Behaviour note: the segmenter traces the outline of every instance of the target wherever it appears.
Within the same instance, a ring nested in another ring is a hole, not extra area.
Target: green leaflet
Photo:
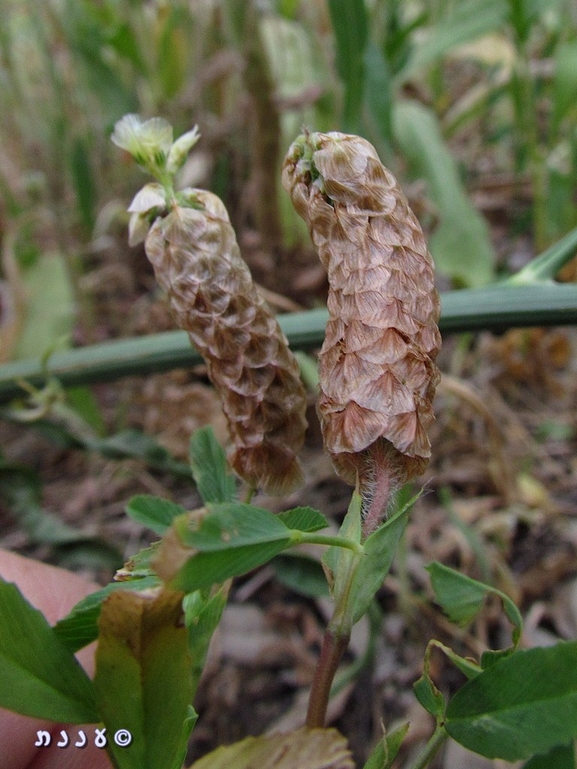
[[[162,535],[171,525],[175,517],[185,512],[185,508],[168,500],[150,495],[138,495],[131,498],[126,507],[127,514],[134,520],[151,529],[157,534]]]
[[[491,593],[497,595],[503,602],[504,609],[508,618],[513,625],[513,642],[517,646],[522,630],[522,618],[518,609],[511,599],[501,591],[473,579],[438,562],[434,562],[427,566],[436,598],[452,621],[463,627],[474,619],[481,609],[487,595]]]
[[[500,758],[510,761],[528,758],[537,753],[543,753],[556,746],[564,745],[577,737],[577,642],[563,642],[551,647],[518,651],[496,662],[492,666],[464,685],[451,700],[447,708],[445,726],[450,736],[469,749],[489,758]]]
[[[205,503],[221,503],[232,502],[236,495],[236,485],[234,476],[229,472],[225,452],[217,441],[211,426],[207,426],[195,432],[192,436],[190,442],[190,462],[193,475],[198,491]]]
[[[71,652],[60,640],[49,625],[43,615],[25,600],[16,586],[0,579],[0,676],[0,707],[33,717],[66,723],[90,723],[100,721],[100,715],[97,709],[93,685]]]
[[[181,516],[174,521],[173,530],[179,544],[190,549],[190,557],[171,580],[171,586],[188,592],[222,582],[231,577],[243,574],[263,564],[288,547],[327,524],[324,517],[311,508],[300,508],[277,515],[261,508],[238,502],[209,505],[206,512]],[[171,562],[174,543],[164,540],[161,549],[159,559],[165,565]]]

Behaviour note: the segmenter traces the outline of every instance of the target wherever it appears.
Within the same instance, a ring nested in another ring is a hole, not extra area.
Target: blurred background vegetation
[[[577,225],[577,8],[571,0],[153,0],[1,0],[0,55],[0,219],[2,259],[0,362],[45,353],[61,335],[76,329],[77,341],[96,341],[108,332],[98,330],[90,289],[93,272],[105,263],[109,272],[127,257],[123,239],[124,209],[142,178],[108,141],[114,122],[128,112],[163,116],[173,123],[177,134],[198,123],[203,141],[183,172],[183,182],[209,187],[224,198],[261,280],[275,290],[292,262],[295,248],[308,237],[279,186],[279,166],[288,145],[302,127],[360,133],[374,143],[383,159],[401,179],[423,223],[445,287],[479,287],[518,267]]]
[[[280,186],[280,165],[290,143],[302,129],[359,133],[371,141],[401,182],[428,235],[441,289],[482,288],[514,273],[577,226],[577,6],[570,0],[59,0],[0,0],[0,365],[29,358],[46,359],[56,351],[122,337],[133,337],[173,328],[167,313],[158,309],[152,273],[141,248],[127,247],[127,206],[145,178],[108,139],[116,121],[128,112],[167,118],[178,135],[198,123],[202,139],[182,171],[180,184],[210,188],[225,200],[251,271],[277,311],[303,310],[323,305],[327,283],[303,225]],[[189,471],[141,433],[124,433],[135,389],[124,391],[115,407],[104,414],[110,396],[75,387],[65,395],[55,380],[0,413],[9,421],[32,422],[63,445],[89,448],[108,456],[145,458],[148,465],[184,477]],[[38,480],[0,466],[0,490],[12,509],[40,509]],[[523,356],[531,347],[524,337],[512,346]],[[576,273],[570,264],[563,268],[562,279],[572,282]]]

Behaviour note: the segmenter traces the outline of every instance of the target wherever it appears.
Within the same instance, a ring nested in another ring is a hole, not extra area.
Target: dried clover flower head
[[[432,401],[440,375],[434,361],[441,344],[438,328],[439,300],[434,288],[434,266],[420,226],[395,178],[381,163],[373,146],[361,137],[339,133],[316,133],[300,136],[289,149],[283,168],[283,182],[299,215],[304,219],[329,278],[329,319],[319,361],[320,397],[318,406],[325,445],[340,476],[350,483],[357,483],[365,499],[365,514],[381,516],[392,488],[424,471],[432,452],[427,430],[434,419]]]
[[[303,481],[297,454],[304,440],[306,396],[297,361],[289,350],[287,340],[268,306],[257,292],[246,264],[243,260],[225,206],[217,196],[207,191],[189,188],[175,193],[172,187],[172,171],[167,166],[180,139],[169,147],[164,125],[148,126],[143,147],[136,141],[133,120],[124,128],[131,145],[128,149],[159,162],[159,184],[148,184],[136,196],[131,205],[130,241],[134,243],[145,238],[145,249],[159,283],[167,292],[173,314],[179,326],[187,331],[193,344],[205,359],[209,377],[220,394],[232,441],[231,464],[235,471],[252,487],[260,487],[270,493],[286,493]],[[154,127],[164,143],[155,147],[148,136]],[[184,144],[194,139],[190,131]]]

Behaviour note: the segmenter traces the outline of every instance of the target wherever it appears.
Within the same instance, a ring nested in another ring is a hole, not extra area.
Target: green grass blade
[[[365,69],[364,59],[365,51],[368,40],[368,19],[364,0],[329,0],[328,4],[336,43],[336,64],[339,75],[344,84],[343,130],[356,133],[358,130],[364,93]]]
[[[40,360],[30,360],[0,365],[0,403],[23,394],[17,380],[25,380],[35,385],[42,385],[48,373],[59,379],[64,386],[110,381],[129,375],[146,374],[193,366],[201,362],[201,357],[190,345],[187,334],[181,330],[137,338],[105,343],[54,354],[49,360],[46,372]],[[538,283],[530,285],[509,286],[505,284],[490,287],[447,292],[441,295],[441,313],[440,328],[443,333],[457,333],[485,330],[501,331],[516,327],[566,325],[577,324],[577,286],[572,284]],[[279,321],[293,349],[309,349],[317,347],[322,343],[328,315],[326,308],[280,316]]]
[[[574,228],[560,240],[534,259],[516,274],[503,283],[507,285],[520,285],[553,280],[561,268],[573,258],[577,249],[577,228]]]

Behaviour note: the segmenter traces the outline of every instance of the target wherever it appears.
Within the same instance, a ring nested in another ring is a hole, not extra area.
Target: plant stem
[[[535,284],[540,281],[552,281],[564,265],[574,258],[577,247],[577,228],[574,228],[556,243],[534,259],[513,276],[503,281],[502,286]]]
[[[275,85],[268,60],[260,29],[260,14],[257,2],[250,2],[246,16],[245,39],[248,43],[245,53],[246,65],[244,72],[244,82],[252,100],[251,114],[253,122],[251,136],[252,171],[253,191],[255,202],[254,214],[264,250],[271,254],[282,241],[282,232],[279,205],[277,180],[279,176],[281,127],[279,110],[275,97]]]
[[[298,530],[291,530],[291,544],[295,545],[303,543],[324,545],[329,546],[334,546],[348,549],[357,555],[363,555],[365,551],[362,545],[352,540],[345,537],[337,536],[323,535],[312,533],[302,532]]]
[[[445,741],[449,736],[442,725],[437,724],[435,730],[422,751],[411,765],[406,769],[425,769],[429,764]]]
[[[344,689],[348,684],[356,679],[362,670],[373,665],[376,651],[376,640],[380,633],[383,619],[383,613],[376,599],[374,599],[368,610],[369,626],[369,639],[365,650],[363,654],[355,659],[349,666],[344,669],[334,681],[331,687],[330,696],[334,696]]]
[[[256,491],[256,487],[251,486],[247,488],[245,499],[245,504],[250,504],[251,501]]]
[[[372,454],[370,449],[368,453],[370,470],[368,479],[365,474],[360,474],[357,483],[357,487],[363,498],[367,493],[370,501],[365,511],[363,504],[363,535],[365,539],[376,530],[385,517],[394,489],[394,474],[393,465],[387,451],[383,451],[376,445]]]
[[[340,635],[328,628],[325,632],[320,655],[317,665],[309,699],[306,721],[306,726],[310,729],[324,727],[326,712],[332,683],[342,657],[348,645],[350,634]]]

